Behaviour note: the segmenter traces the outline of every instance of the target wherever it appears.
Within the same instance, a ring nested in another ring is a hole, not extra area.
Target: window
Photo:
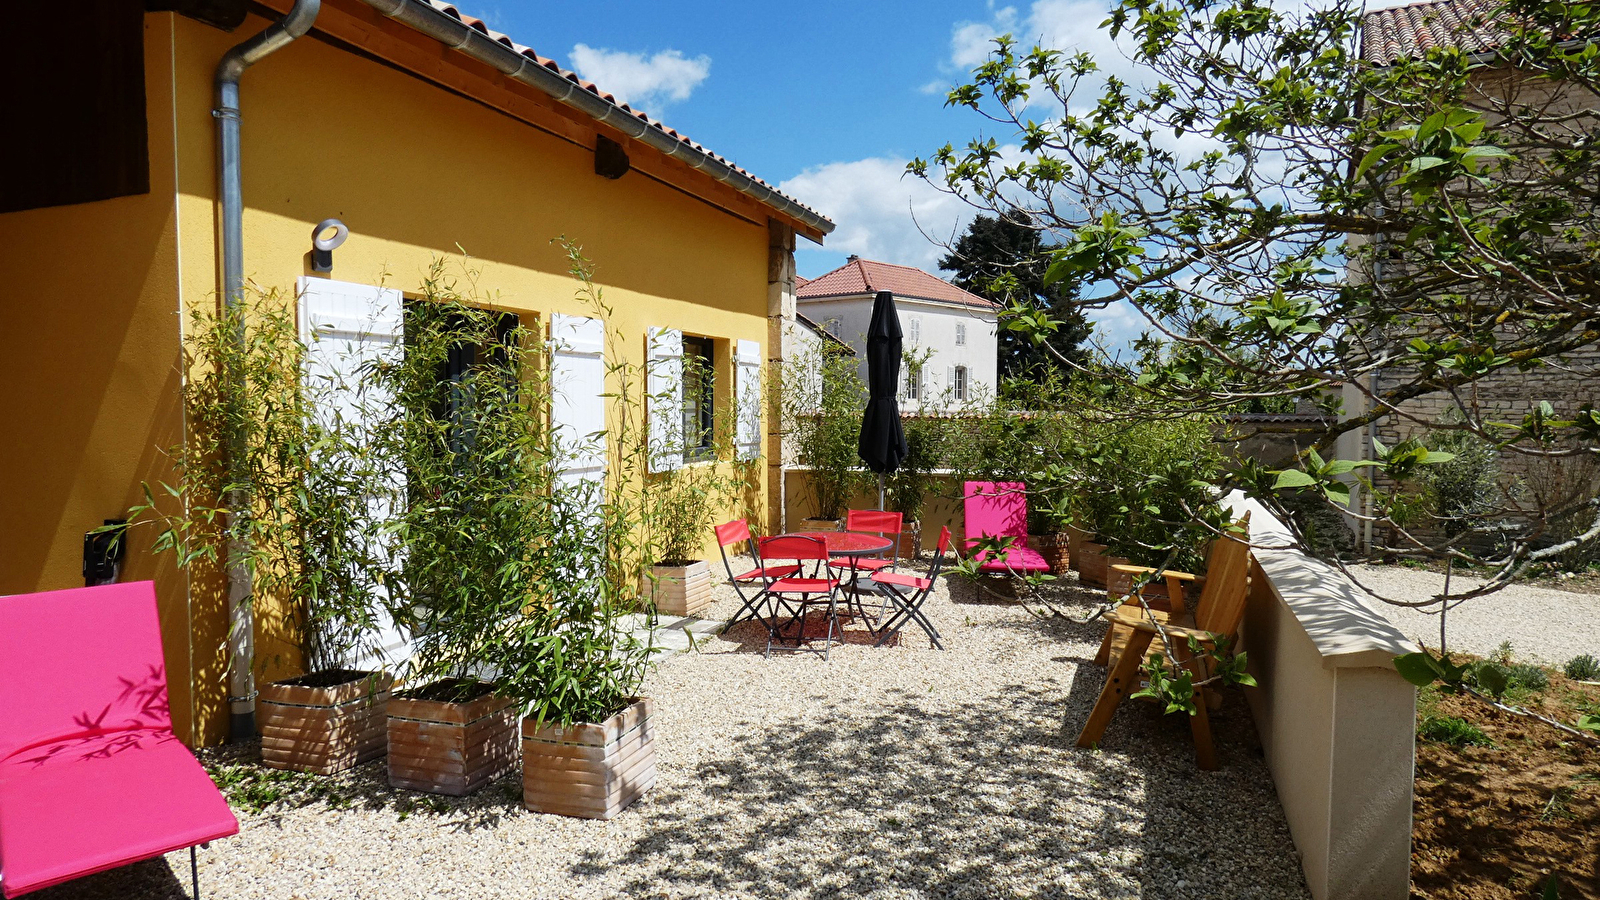
[[[919,317],[912,316],[907,319],[907,336],[910,342],[915,345],[920,343],[921,322]]]
[[[907,367],[904,373],[901,393],[904,400],[920,400],[921,393],[920,388],[921,372],[912,367]]]
[[[964,366],[958,366],[954,368],[953,381],[953,390],[957,400],[964,401],[968,399],[968,369]],[[958,325],[958,337],[961,333],[961,326]]]
[[[966,343],[966,324],[957,322],[955,326],[955,345],[963,347]]]
[[[714,432],[714,369],[713,343],[709,338],[684,336],[682,340],[683,350],[683,395],[682,410],[684,454],[686,458],[708,458],[712,452]]]
[[[514,397],[518,387],[512,343],[520,323],[519,316],[509,313],[489,314],[489,318],[477,320],[452,312],[442,321],[435,319],[432,325],[423,324],[429,316],[437,316],[437,310],[425,307],[426,301],[408,299],[405,304],[406,338],[412,338],[431,327],[453,338],[437,368],[438,393],[434,396],[433,413],[438,419],[448,423],[447,443],[453,452],[463,453],[471,449],[476,439],[477,424],[474,419],[483,414],[481,404],[486,401],[477,393],[487,387],[492,395],[501,390],[483,380],[496,372]]]

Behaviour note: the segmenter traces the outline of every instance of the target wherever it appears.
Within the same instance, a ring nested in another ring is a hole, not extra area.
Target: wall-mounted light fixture
[[[333,265],[332,252],[340,246],[348,238],[349,228],[337,218],[328,218],[317,224],[312,233],[313,250],[312,255],[312,270],[318,272],[331,272]]]

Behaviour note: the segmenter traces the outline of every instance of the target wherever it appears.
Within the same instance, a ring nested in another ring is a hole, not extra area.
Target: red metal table
[[[877,620],[869,618],[861,604],[861,594],[866,593],[879,596],[881,592],[870,581],[863,585],[859,579],[861,572],[855,567],[855,560],[861,557],[878,555],[895,547],[895,539],[878,534],[846,531],[806,531],[790,533],[789,535],[819,539],[823,542],[830,556],[846,558],[852,562],[844,587],[849,597],[853,597],[857,613],[875,629]],[[846,606],[848,612],[849,601],[847,597]]]
[[[888,550],[896,544],[893,539],[876,534],[842,531],[805,531],[791,533],[785,536],[807,537],[822,540],[830,555],[851,558],[874,555]]]

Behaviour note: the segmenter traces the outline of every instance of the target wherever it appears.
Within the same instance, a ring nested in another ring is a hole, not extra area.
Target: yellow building
[[[796,235],[820,241],[832,222],[445,5],[412,0],[287,0],[150,3],[194,12],[150,12],[137,0],[97,0],[66,11],[44,3],[19,7],[4,38],[11,91],[6,172],[0,185],[0,253],[7,275],[1,311],[0,419],[10,424],[0,448],[0,594],[80,586],[84,535],[139,500],[141,484],[171,477],[162,451],[184,438],[180,352],[186,310],[222,302],[225,211],[219,181],[219,104],[215,81],[224,53],[278,21],[255,14],[262,7],[312,25],[302,38],[283,32],[239,78],[242,276],[262,289],[416,287],[432,260],[465,252],[502,308],[547,323],[555,314],[586,315],[556,236],[581,244],[628,340],[604,352],[642,359],[652,327],[698,337],[729,385],[739,362],[775,357],[781,320],[793,314],[793,249]],[[175,726],[196,745],[220,741],[228,730],[226,591],[149,552],[150,533],[133,533],[122,578],[157,580]],[[329,272],[314,271],[312,229],[332,217],[350,230]],[[292,659],[258,674],[270,680],[294,669]]]

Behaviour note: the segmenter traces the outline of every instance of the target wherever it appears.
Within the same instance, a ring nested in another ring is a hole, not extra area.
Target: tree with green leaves
[[[940,268],[953,273],[951,282],[1006,309],[1006,326],[1000,330],[997,343],[998,371],[1001,378],[1037,378],[1048,368],[1070,371],[1069,364],[1082,364],[1088,355],[1082,345],[1090,336],[1092,330],[1080,311],[1070,304],[1072,284],[1061,280],[1047,286],[1044,278],[1054,248],[1045,242],[1039,227],[1023,217],[978,215],[939,263]],[[1044,317],[1053,324],[1049,329],[1029,327],[1036,317]]]
[[[1425,466],[1450,458],[1415,441],[1376,442],[1367,427],[1394,419],[1476,435],[1507,457],[1547,458],[1600,454],[1600,411],[1589,398],[1527,403],[1512,416],[1481,401],[1481,386],[1558,368],[1595,376],[1600,325],[1600,48],[1583,37],[1600,33],[1600,5],[1511,0],[1465,30],[1460,41],[1398,54],[1361,43],[1362,6],[1347,0],[1288,10],[1255,0],[1118,0],[1101,26],[1127,54],[1114,61],[999,37],[989,58],[948,95],[949,104],[974,110],[1005,134],[940,148],[908,169],[992,216],[1032,222],[1062,239],[1043,277],[1046,286],[1072,285],[1070,306],[1085,312],[1119,306],[1141,316],[1146,329],[1131,363],[1099,362],[1096,386],[1135,388],[1144,401],[1123,406],[1127,416],[1223,412],[1262,398],[1304,398],[1344,415],[1304,426],[1299,464],[1276,473],[1246,462],[1230,478],[1288,521],[1286,494],[1311,493],[1344,510],[1357,484],[1368,499],[1345,512],[1401,536],[1389,553],[1492,564],[1494,576],[1456,598],[1495,591],[1539,560],[1600,536],[1600,523],[1552,544],[1547,523],[1596,508],[1593,495],[1479,514],[1464,532],[1432,537],[1426,529],[1396,528],[1388,513]],[[1029,334],[1071,327],[1065,319],[1037,315],[1010,323]],[[1496,549],[1484,556],[1471,549],[1490,534]]]

